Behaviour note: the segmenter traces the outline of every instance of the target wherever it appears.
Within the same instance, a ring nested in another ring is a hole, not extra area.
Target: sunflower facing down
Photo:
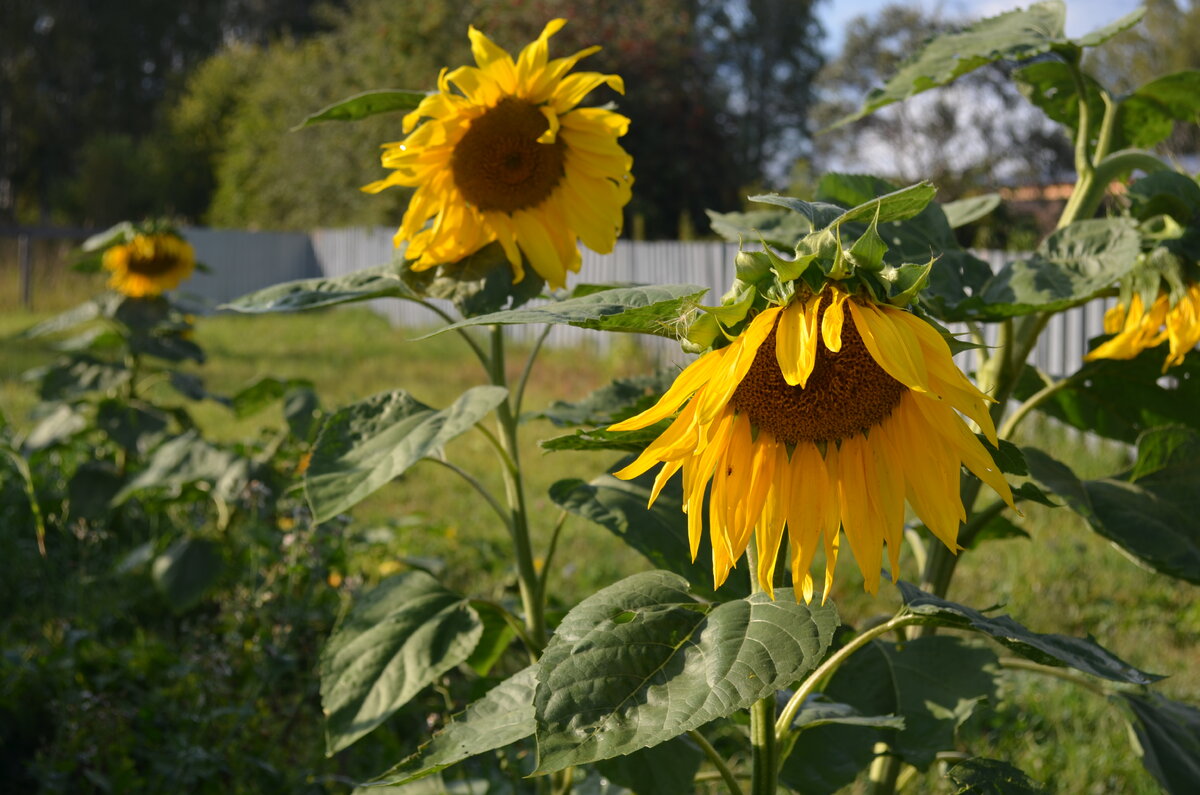
[[[136,234],[129,242],[111,246],[103,254],[102,267],[110,272],[109,286],[124,295],[136,298],[156,296],[175,288],[184,280],[190,276],[195,266],[194,250],[190,244],[176,235],[167,233]]]
[[[1147,312],[1139,294],[1135,292],[1130,299],[1128,308],[1123,304],[1118,304],[1105,312],[1104,331],[1115,336],[1099,346],[1084,357],[1086,361],[1101,359],[1132,359],[1146,349],[1156,347],[1165,341],[1169,341],[1169,352],[1163,366],[1164,373],[1171,367],[1181,364],[1186,356],[1200,341],[1200,284],[1193,283],[1188,285],[1183,297],[1172,305],[1167,291],[1161,291]]]
[[[754,535],[759,552],[757,578],[769,593],[784,527],[788,532],[792,581],[808,602],[813,598],[813,583],[809,570],[819,544],[826,552],[824,597],[829,594],[843,530],[870,593],[878,589],[885,543],[894,577],[897,571],[907,502],[938,539],[956,552],[958,524],[966,518],[959,492],[959,468],[963,464],[1013,505],[1011,491],[988,452],[957,412],[973,419],[995,445],[996,436],[984,396],[957,370],[946,342],[934,328],[907,311],[851,295],[827,283],[822,290],[761,311],[729,345],[705,354],[686,368],[654,407],[609,429],[641,429],[681,411],[666,431],[616,477],[631,479],[662,463],[650,498],[652,503],[669,477],[682,470],[691,553],[695,559],[701,536],[706,487],[715,586],[722,584]]]
[[[600,49],[594,46],[564,58],[548,60],[548,39],[566,23],[561,18],[548,23],[540,36],[514,59],[472,26],[468,31],[477,67],[465,66],[440,74],[437,91],[403,119],[404,141],[386,144],[381,163],[395,172],[362,189],[373,194],[394,185],[417,188],[394,240],[409,242],[405,256],[417,271],[458,261],[495,240],[501,244],[518,282],[524,277],[522,254],[551,287],[565,287],[566,272],[580,269],[579,241],[598,253],[610,253],[622,226],[622,207],[631,199],[631,159],[616,141],[628,131],[629,119],[607,109],[575,107],[589,92],[604,84],[623,93],[621,77],[589,72],[566,75],[583,58]]]

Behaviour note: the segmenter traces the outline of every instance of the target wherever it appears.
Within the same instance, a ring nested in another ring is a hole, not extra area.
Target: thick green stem
[[[533,559],[528,515],[518,448],[518,420],[509,397],[496,408],[499,443],[511,464],[502,468],[511,518],[510,526],[516,557],[518,580],[528,634],[539,649],[545,646],[546,636],[544,606],[539,599],[539,579]],[[491,333],[490,375],[493,385],[507,387],[503,330],[501,326],[492,326]]]
[[[776,795],[779,764],[777,734],[775,730],[776,710],[776,693],[772,691],[750,706],[750,736],[752,755],[752,770],[751,795]],[[753,539],[747,548],[746,559],[752,594],[763,592],[757,577],[759,551]]]

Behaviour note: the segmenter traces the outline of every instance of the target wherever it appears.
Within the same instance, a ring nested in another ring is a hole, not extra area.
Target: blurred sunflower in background
[[[1200,284],[1190,283],[1174,303],[1168,290],[1160,290],[1155,300],[1147,309],[1140,295],[1135,291],[1126,302],[1119,303],[1105,312],[1104,331],[1114,336],[1083,357],[1087,361],[1102,359],[1132,359],[1146,349],[1156,347],[1165,341],[1169,343],[1168,354],[1162,369],[1164,373],[1171,367],[1182,364],[1186,355],[1200,342]]]
[[[437,90],[403,119],[404,141],[385,144],[382,165],[395,170],[387,177],[362,188],[372,194],[396,185],[417,188],[394,240],[409,243],[405,255],[417,271],[460,260],[493,241],[500,241],[517,283],[524,277],[523,257],[551,287],[565,287],[566,273],[580,269],[579,241],[598,253],[610,253],[623,225],[622,209],[631,197],[631,159],[616,140],[627,132],[629,119],[608,109],[576,107],[588,93],[604,84],[623,93],[623,82],[619,76],[588,72],[567,74],[581,59],[600,49],[593,46],[566,58],[548,59],[548,39],[566,23],[556,18],[515,59],[472,26],[468,32],[477,67],[465,66],[440,73]]]
[[[767,306],[726,346],[707,353],[687,367],[655,406],[610,428],[618,431],[645,428],[680,411],[672,423],[636,460],[615,475],[628,480],[662,462],[651,497],[652,503],[669,477],[681,470],[693,560],[701,538],[706,495],[715,585],[721,585],[755,536],[759,584],[771,594],[776,558],[786,528],[789,542],[791,579],[807,602],[814,597],[810,570],[818,545],[827,553],[823,596],[829,595],[843,531],[870,593],[878,589],[885,543],[894,578],[903,537],[906,501],[940,541],[956,552],[958,527],[966,517],[959,490],[962,464],[1013,505],[1011,490],[985,447],[959,414],[973,419],[994,445],[997,440],[986,397],[956,367],[947,343],[935,328],[907,310],[873,300],[865,291],[850,292],[837,282],[826,282],[817,293],[801,287],[787,304]]]
[[[164,292],[175,288],[192,274],[196,264],[193,247],[177,235],[165,232],[133,234],[127,241],[112,245],[103,252],[101,266],[110,273],[109,286],[121,294],[135,298],[158,296]]]

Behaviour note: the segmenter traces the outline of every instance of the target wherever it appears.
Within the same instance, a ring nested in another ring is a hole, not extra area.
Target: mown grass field
[[[1066,510],[1029,506],[1018,521],[1031,538],[989,542],[964,554],[949,598],[981,609],[997,604],[1035,631],[1095,636],[1098,641],[1138,667],[1172,677],[1161,685],[1165,695],[1200,704],[1200,589],[1141,569]],[[485,382],[481,368],[453,334],[413,343],[414,332],[394,328],[365,308],[300,315],[256,317],[221,316],[199,319],[196,338],[210,360],[197,369],[212,392],[229,394],[263,376],[311,379],[325,408],[334,408],[386,389],[405,388],[431,406],[445,406],[467,387]],[[1088,691],[1030,674],[1007,676],[1005,704],[984,710],[963,730],[963,747],[973,754],[1009,760],[1059,793],[1150,793],[1158,790],[1135,756],[1116,708]],[[443,578],[451,588],[487,597],[512,586],[508,538],[485,503],[444,468],[422,463],[356,508],[347,531],[355,541],[346,577],[371,581],[404,565],[404,558],[433,558],[445,566]],[[594,590],[648,565],[600,527],[572,518],[566,525],[549,582],[560,606],[567,607]],[[545,350],[530,382],[524,410],[535,410],[554,400],[575,400],[616,376],[644,371],[653,365],[628,345],[618,345],[610,355],[583,350]],[[552,482],[569,477],[592,478],[614,462],[616,455],[542,452],[535,441],[563,432],[538,419],[527,424],[522,456],[528,477],[536,543],[542,550],[559,513],[545,494]],[[18,378],[24,370],[48,362],[55,353],[46,341],[13,339],[16,333],[47,315],[9,308],[0,317],[0,408],[16,425],[27,424],[37,396]],[[1082,476],[1106,475],[1122,467],[1122,452],[1112,447],[1085,449],[1064,433],[1028,424],[1022,443],[1038,445],[1073,463]],[[896,607],[896,593],[885,584],[877,598],[864,594],[851,561],[843,561],[833,596],[846,622],[854,623]],[[205,432],[215,438],[244,439],[282,426],[278,409],[240,421],[215,402],[195,412]],[[502,494],[489,448],[482,436],[469,434],[450,445],[448,456]],[[933,773],[909,785],[912,792],[939,791]],[[512,350],[508,363],[513,378],[521,370],[527,350]],[[901,576],[915,579],[915,563],[906,551]]]

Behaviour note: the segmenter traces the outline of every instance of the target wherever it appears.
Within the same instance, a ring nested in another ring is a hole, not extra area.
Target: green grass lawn
[[[949,598],[981,609],[996,604],[1035,631],[1095,636],[1098,641],[1138,667],[1171,676],[1161,687],[1165,695],[1200,704],[1200,589],[1141,569],[1066,510],[1029,506],[1017,521],[1031,538],[990,542],[963,555]],[[263,376],[311,379],[325,408],[334,408],[384,390],[406,388],[425,403],[441,408],[470,386],[486,382],[481,369],[458,338],[449,334],[418,342],[364,308],[288,316],[200,318],[195,339],[208,352],[209,362],[198,368],[211,392],[229,394]],[[492,598],[514,588],[507,537],[484,501],[442,466],[422,463],[354,509],[348,532],[356,541],[345,576],[372,580],[403,565],[404,558],[434,558],[445,566],[443,578],[452,589]],[[1115,708],[1090,693],[1032,675],[1014,674],[1005,681],[1009,702],[972,720],[962,737],[972,754],[1008,759],[1057,792],[1134,793],[1158,791],[1130,748]],[[567,522],[553,567],[550,589],[564,606],[623,576],[649,566],[600,527],[573,518]],[[587,350],[546,350],[527,389],[526,412],[556,400],[575,400],[616,376],[644,372],[653,364],[623,343],[604,356]],[[559,512],[545,495],[550,484],[564,477],[594,477],[614,462],[616,455],[541,452],[536,440],[563,432],[539,420],[526,423],[521,454],[528,476],[536,549],[543,549]],[[46,341],[13,339],[13,334],[46,316],[14,310],[0,316],[0,408],[16,424],[26,423],[36,398],[18,374],[53,357]],[[1085,451],[1063,433],[1030,424],[1021,442],[1046,447],[1090,476],[1109,474],[1121,466],[1120,450]],[[843,561],[833,598],[850,624],[895,609],[895,592],[884,585],[878,598],[864,594],[853,564]],[[195,413],[206,434],[223,439],[242,439],[276,430],[283,422],[278,409],[238,421],[221,404],[206,403]],[[480,434],[468,434],[450,445],[448,456],[502,494],[490,449]],[[516,349],[507,361],[512,376],[518,375],[528,350]],[[910,792],[939,791],[933,774],[911,785]],[[905,552],[902,577],[916,578],[911,553]]]

